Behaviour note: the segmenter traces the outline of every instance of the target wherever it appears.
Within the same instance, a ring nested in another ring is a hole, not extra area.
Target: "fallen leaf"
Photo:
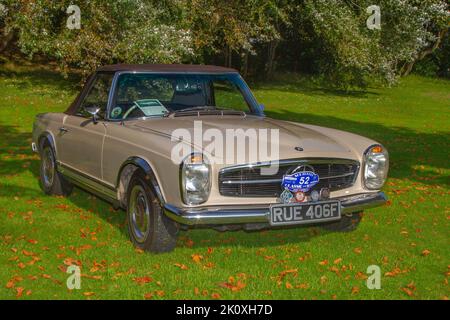
[[[358,289],[360,288],[356,286],[351,289],[351,294],[358,294],[360,289]]]
[[[186,265],[178,263],[173,264],[183,270],[187,270],[189,269]]]
[[[220,299],[221,297],[222,296],[218,293],[212,293],[211,296],[212,299]]]
[[[83,295],[88,297],[91,296],[92,296],[96,293],[92,292],[84,292]]]
[[[412,296],[414,295],[413,290],[410,289],[406,287],[400,289],[408,295],[408,296]]]
[[[198,254],[192,254],[191,256],[192,260],[196,263],[200,263],[201,260],[203,260],[203,256]]]
[[[153,298],[153,293],[148,293],[144,294],[144,299],[149,300]]]
[[[426,249],[422,251],[421,255],[423,256],[427,256],[432,252],[430,250]]]
[[[140,284],[140,285],[152,282],[154,280],[150,277],[146,276],[142,277],[137,277],[133,279],[136,283]]]
[[[342,262],[342,258],[338,258],[333,261],[334,264],[338,264]]]
[[[17,288],[16,289],[17,292],[16,297],[19,298],[22,296],[24,289],[23,287],[19,287]]]

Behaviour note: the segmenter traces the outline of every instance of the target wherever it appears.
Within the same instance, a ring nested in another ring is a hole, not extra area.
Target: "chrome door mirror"
[[[88,105],[84,107],[84,109],[85,111],[92,116],[94,124],[96,124],[98,120],[98,114],[100,110],[101,110],[99,106],[95,105]]]

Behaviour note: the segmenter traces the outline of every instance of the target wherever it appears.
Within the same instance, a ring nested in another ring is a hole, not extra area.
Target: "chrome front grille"
[[[285,174],[290,174],[295,168],[306,165],[311,168],[307,170],[313,169],[315,173],[319,175],[319,183],[311,190],[319,190],[324,187],[326,187],[333,191],[344,189],[352,186],[357,178],[359,167],[359,162],[351,160],[341,159],[301,159],[297,160],[284,160],[279,162],[279,169],[277,173],[272,175],[263,175],[260,169],[268,166],[268,164],[245,165],[226,168],[219,171],[219,191],[222,196],[243,197],[278,197],[283,190],[281,184],[282,179]]]

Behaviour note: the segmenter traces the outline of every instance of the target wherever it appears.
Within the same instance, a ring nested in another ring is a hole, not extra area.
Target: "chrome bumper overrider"
[[[253,205],[205,207],[199,208],[180,208],[167,204],[164,207],[165,214],[170,218],[178,223],[190,226],[203,225],[218,225],[241,224],[251,224],[256,223],[269,224],[269,218],[270,212],[269,205]],[[382,192],[367,193],[338,198],[334,198],[341,201],[341,214],[348,214],[366,209],[383,205],[387,200],[386,195]]]

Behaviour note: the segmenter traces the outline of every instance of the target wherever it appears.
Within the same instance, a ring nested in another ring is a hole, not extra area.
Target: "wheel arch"
[[[41,134],[38,139],[38,151],[40,152],[43,148],[46,142],[48,143],[55,153],[55,157],[57,152],[56,147],[55,141],[52,134],[50,132],[46,131],[42,133]]]
[[[150,164],[144,159],[140,157],[136,156],[132,156],[127,159],[121,166],[119,172],[116,182],[116,190],[118,191],[118,195],[120,203],[126,208],[127,203],[127,199],[126,194],[128,187],[128,185],[132,177],[136,170],[140,169],[144,172],[146,176],[146,180],[149,181],[149,185],[152,190],[157,197],[161,205],[164,206],[165,202],[159,183],[154,170]]]

